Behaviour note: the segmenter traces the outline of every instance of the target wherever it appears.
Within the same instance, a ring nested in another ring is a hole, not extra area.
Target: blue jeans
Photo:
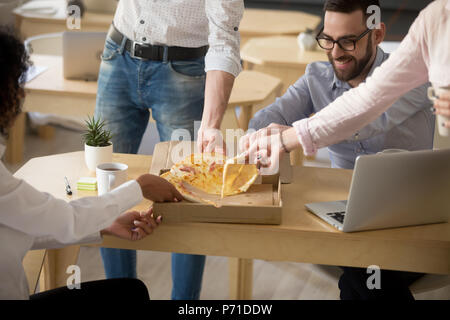
[[[204,58],[188,61],[146,61],[132,58],[124,48],[124,43],[117,44],[108,38],[106,41],[101,63],[98,82],[98,90],[95,113],[96,118],[104,119],[113,135],[112,139],[114,152],[136,154],[149,120],[150,110],[157,124],[158,133],[162,141],[167,141],[171,139],[172,131],[176,129],[185,129],[189,131],[194,141],[194,121],[201,121],[203,109],[205,81]],[[199,299],[203,272],[206,256],[178,254],[172,254],[172,278],[173,282],[172,299]],[[127,277],[136,278],[136,251],[131,250],[100,248],[107,278],[120,278]]]

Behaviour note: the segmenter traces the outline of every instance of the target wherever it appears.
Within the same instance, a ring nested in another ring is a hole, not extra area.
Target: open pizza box
[[[282,181],[288,183],[292,181],[292,170],[289,160],[289,156],[286,156],[280,165],[280,173],[272,176],[260,176],[247,192],[241,194],[225,197],[222,202],[222,206],[218,207],[211,205],[186,201],[178,202],[154,203],[155,212],[163,216],[164,223],[189,222],[239,223],[246,224],[281,224],[281,218],[282,209],[281,186]],[[150,173],[156,175],[160,175],[170,169],[174,163],[197,151],[195,142],[179,141],[157,143],[154,151]]]

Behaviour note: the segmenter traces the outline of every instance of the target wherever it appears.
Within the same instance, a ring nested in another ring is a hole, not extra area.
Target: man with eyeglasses
[[[291,127],[294,122],[311,116],[324,108],[347,91],[363,83],[389,56],[378,46],[384,39],[386,26],[382,23],[374,28],[366,23],[370,17],[366,10],[371,6],[379,6],[379,0],[327,0],[324,7],[324,26],[316,37],[319,46],[326,50],[330,62],[315,62],[307,66],[305,74],[280,97],[272,104],[258,112],[250,122],[249,128],[257,130],[268,126],[267,130],[283,131]],[[332,167],[352,169],[359,155],[376,153],[386,149],[404,149],[409,150],[432,149],[435,120],[431,108],[432,104],[427,98],[427,84],[410,91],[402,97],[389,109],[374,121],[343,141],[328,147]],[[343,267],[344,272],[340,279],[341,299],[414,299],[408,288],[408,286],[423,275],[419,274],[381,270],[381,289],[370,290],[367,285],[368,274],[366,269]],[[258,136],[249,134],[241,140],[241,149],[246,150]],[[279,141],[283,147],[283,141]]]

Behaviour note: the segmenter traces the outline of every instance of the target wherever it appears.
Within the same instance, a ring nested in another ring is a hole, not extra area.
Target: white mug
[[[98,191],[98,195],[104,194],[110,191],[119,186],[127,181],[127,173],[128,167],[126,164],[118,163],[104,163],[97,166],[96,171]]]
[[[442,136],[449,137],[450,135],[450,129],[444,126],[445,122],[450,121],[450,118],[445,116],[439,115],[437,115],[437,122],[439,134]],[[432,87],[428,87],[428,98],[432,101],[433,101],[437,100],[442,93],[448,91],[450,92],[450,87],[440,87],[436,88]]]

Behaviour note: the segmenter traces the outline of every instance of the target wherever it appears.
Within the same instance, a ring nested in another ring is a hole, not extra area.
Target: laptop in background
[[[63,43],[63,72],[64,78],[74,80],[80,80],[93,81],[97,80],[102,55],[107,33],[105,32],[83,32],[76,31],[72,32],[64,32],[62,37]]]
[[[312,203],[305,205],[307,209],[339,230],[349,232],[446,222],[450,220],[450,149],[431,150],[368,155],[361,156],[357,158],[351,183],[349,197],[347,201]]]

